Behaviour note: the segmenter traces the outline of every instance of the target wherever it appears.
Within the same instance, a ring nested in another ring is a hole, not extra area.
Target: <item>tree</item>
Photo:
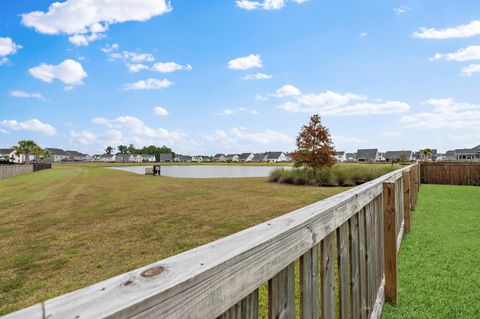
[[[128,147],[125,145],[119,145],[117,148],[118,152],[121,154],[127,154],[128,150]]]
[[[43,162],[45,162],[52,154],[49,150],[45,149],[43,149],[42,152],[41,157]]]
[[[431,149],[427,148],[425,149],[424,149],[420,151],[421,155],[421,157],[423,160],[427,160],[431,158],[432,153],[433,153]]]
[[[133,144],[129,144],[128,149],[128,153],[133,154],[137,154],[137,149],[135,148]]]
[[[44,151],[40,146],[37,145],[33,148],[32,152],[35,157],[35,162],[39,162],[40,157],[43,155],[43,151]]]
[[[34,141],[30,140],[22,140],[17,143],[19,144],[13,147],[17,156],[21,156],[24,155],[25,157],[25,163],[29,164],[29,155],[34,152],[34,151],[38,146]]]
[[[309,124],[303,126],[296,140],[297,150],[292,155],[295,167],[301,167],[312,168],[315,175],[317,170],[333,166],[335,163],[335,150],[333,146],[331,137],[327,128],[321,124],[321,117],[315,114],[311,116]]]
[[[112,153],[114,150],[114,148],[110,146],[107,146],[105,150],[105,153],[108,154],[112,154]]]

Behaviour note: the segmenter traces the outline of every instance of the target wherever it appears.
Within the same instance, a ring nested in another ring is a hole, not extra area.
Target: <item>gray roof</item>
[[[177,158],[181,161],[190,161],[192,160],[192,156],[186,155],[178,155]]]
[[[220,158],[221,156],[225,156],[225,154],[221,153],[219,153],[215,155],[214,158]]]
[[[68,156],[68,155],[64,150],[56,148],[46,148],[46,150],[47,150],[54,155],[61,155]]]
[[[67,150],[68,151],[64,151],[70,156],[83,157],[87,156],[87,154],[84,154],[77,151]]]
[[[128,159],[132,156],[134,155],[130,154],[124,154],[118,153],[120,154],[116,154],[116,159]]]
[[[358,149],[356,158],[359,159],[375,160],[378,152],[378,149]]]
[[[282,155],[280,154],[285,154],[282,152],[268,152],[267,155],[267,159],[277,159]]]
[[[262,153],[256,153],[253,158],[252,161],[262,161],[266,159],[267,155],[268,154]]]
[[[385,154],[385,158],[386,160],[395,159],[405,159],[409,160],[410,159],[412,155],[412,151],[406,150],[402,150],[404,151],[387,151]]]
[[[104,154],[100,155],[100,158],[111,158],[115,155],[111,154]]]
[[[160,156],[160,161],[165,160],[172,160],[172,158],[173,158],[171,153],[161,153]]]
[[[148,158],[155,157],[155,155],[153,154],[139,154],[144,158]],[[164,154],[160,154],[160,156],[162,155]]]
[[[253,153],[243,153],[239,155],[239,160],[245,160]]]
[[[346,157],[349,158],[356,158],[356,155],[358,154],[354,153],[346,153]]]
[[[450,150],[446,152],[445,155],[455,155],[455,150]]]
[[[480,149],[475,149],[476,148],[472,149],[455,149],[455,154],[462,155],[476,154],[480,152]]]
[[[473,149],[480,150],[480,145],[478,145],[473,148]]]
[[[335,154],[338,156],[342,156],[346,153],[343,151],[337,151]]]
[[[12,148],[8,148],[6,149],[0,149],[0,154],[9,154],[15,150]]]

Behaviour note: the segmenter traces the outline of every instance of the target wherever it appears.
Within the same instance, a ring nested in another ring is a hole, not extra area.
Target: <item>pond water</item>
[[[172,165],[167,165],[165,166],[161,166],[161,175],[166,176],[180,178],[231,178],[254,177],[265,177],[269,176],[270,172],[279,167],[276,166],[236,166],[224,165],[226,166],[218,165],[180,165],[176,166]],[[120,170],[140,174],[145,174],[145,168],[153,166],[125,166],[121,167],[109,167],[109,169]],[[284,167],[282,168],[290,169],[290,167]]]

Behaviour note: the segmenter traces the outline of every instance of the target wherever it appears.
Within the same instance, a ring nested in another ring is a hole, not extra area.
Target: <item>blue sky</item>
[[[299,129],[313,113],[318,113],[330,130],[337,149],[351,151],[361,148],[377,147],[382,150],[437,148],[443,151],[453,148],[470,147],[480,144],[480,1],[359,1],[293,0],[241,1],[227,0],[205,1],[121,0],[112,7],[109,1],[69,0],[53,5],[51,0],[4,2],[0,15],[0,148],[14,145],[20,139],[34,139],[39,145],[99,153],[108,145],[134,144],[138,147],[151,144],[171,146],[178,153],[203,154],[294,149],[294,139]]]

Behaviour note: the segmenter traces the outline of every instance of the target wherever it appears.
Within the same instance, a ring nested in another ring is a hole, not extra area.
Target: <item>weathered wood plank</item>
[[[232,307],[219,317],[219,319],[258,319],[258,289],[246,297],[241,301]]]
[[[384,244],[385,286],[385,297],[387,301],[393,304],[397,304],[397,247],[396,249],[397,242],[395,210],[395,183],[386,183],[383,184],[384,190]]]
[[[339,318],[344,319],[350,319],[349,284],[349,264],[348,229],[348,223],[345,223],[337,229],[337,261],[338,269],[337,276],[338,280],[339,298]]]
[[[318,276],[319,272],[318,263],[318,244],[300,257],[300,310],[302,319],[319,319],[319,283]]]
[[[44,319],[43,305],[41,304],[36,304],[34,305],[29,307],[21,310],[1,317],[3,319]]]
[[[374,198],[381,194],[383,181],[396,180],[401,176],[403,170],[410,169],[406,167],[322,201],[208,244],[65,295],[44,302],[44,315],[50,319],[79,318],[85,319],[94,318],[215,318],[221,315],[271,278],[289,265],[349,219]]]
[[[411,226],[410,213],[410,183],[411,185],[410,178],[410,172],[404,172],[402,173],[403,183],[403,188],[404,218],[404,229],[405,233],[409,233],[410,231]]]
[[[349,220],[349,229],[350,269],[350,308],[353,319],[360,318],[360,284],[359,255],[359,230],[358,213]]]
[[[323,319],[336,319],[335,308],[336,307],[335,300],[335,276],[334,263],[335,263],[333,254],[334,248],[335,233],[333,232],[325,238],[321,243],[321,267],[320,265],[321,273],[321,313]]]
[[[360,318],[367,318],[367,273],[366,250],[366,245],[365,222],[365,208],[358,212],[359,226],[359,260],[360,282]]]
[[[365,236],[366,244],[366,264],[367,276],[366,274],[367,290],[366,303],[367,317],[369,318],[371,313],[374,302],[375,290],[374,277],[373,248],[374,232],[372,223],[374,206],[372,202],[365,207],[366,219],[365,226],[365,230],[366,238]]]
[[[269,280],[268,292],[269,300],[269,319],[288,319],[295,318],[295,276],[294,265],[293,263]]]
[[[382,277],[377,294],[375,304],[371,315],[369,319],[380,319],[385,299],[384,292],[384,277]]]

